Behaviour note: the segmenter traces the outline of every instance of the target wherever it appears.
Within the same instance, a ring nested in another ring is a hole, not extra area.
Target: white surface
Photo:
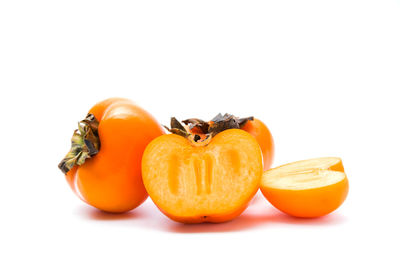
[[[1,170],[0,201],[2,210],[0,224],[0,266],[7,266],[339,266],[399,266],[399,207],[400,113],[398,92],[400,88],[400,1],[362,1],[348,0],[326,1],[139,1],[81,1],[0,1],[0,10]],[[69,189],[57,165],[68,149],[70,136],[77,123],[94,103],[110,96],[130,97],[165,124],[173,114],[181,119],[194,116],[209,118],[219,112],[230,112],[241,116],[254,115],[266,122],[275,137],[276,155],[274,166],[291,161],[323,156],[341,156],[350,182],[350,193],[344,205],[331,215],[317,220],[297,220],[279,213],[260,196],[255,199],[249,209],[237,219],[226,224],[188,226],[175,223],[163,216],[149,200],[133,212],[118,216],[102,214],[81,202]]]

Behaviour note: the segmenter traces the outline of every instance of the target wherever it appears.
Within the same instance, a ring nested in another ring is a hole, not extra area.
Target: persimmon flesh
[[[197,144],[184,137],[174,134],[164,135],[155,139],[147,146],[142,159],[142,174],[145,187],[152,200],[164,214],[175,221],[187,223],[214,222],[222,222],[230,220],[237,216],[243,211],[258,189],[262,171],[262,155],[257,141],[247,132],[237,129],[229,129],[219,133],[206,144]]]
[[[260,188],[263,194],[272,205],[283,212],[293,216],[306,218],[319,217],[330,213],[335,210],[343,203],[347,196],[349,187],[348,179],[344,171],[342,162],[339,158],[329,157],[321,158],[300,161],[288,164],[266,171],[263,175]]]

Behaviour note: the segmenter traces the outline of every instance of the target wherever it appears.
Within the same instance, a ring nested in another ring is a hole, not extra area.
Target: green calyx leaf
[[[92,157],[98,153],[100,148],[100,142],[98,132],[98,127],[99,123],[93,114],[88,114],[85,119],[78,123],[78,129],[74,131],[74,133],[71,139],[71,149],[64,158],[59,164],[58,166],[63,173],[65,174],[70,170],[76,165],[82,165],[85,161],[87,159]]]

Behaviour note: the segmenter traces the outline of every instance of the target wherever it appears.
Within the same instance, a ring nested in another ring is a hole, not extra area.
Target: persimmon
[[[266,125],[260,120],[256,118],[253,119],[246,122],[241,129],[242,129],[248,132],[253,136],[254,136],[259,144],[262,151],[263,157],[263,162],[264,170],[268,170],[271,166],[273,161],[274,153],[274,143],[272,135],[270,131]]]
[[[263,158],[263,162],[264,170],[268,170],[271,166],[273,161],[274,153],[274,143],[272,135],[270,131],[266,125],[260,120],[256,118],[252,117],[241,118],[228,114],[223,115],[219,114],[212,119],[212,120],[207,122],[197,118],[189,119],[182,121],[185,125],[184,126],[187,131],[195,135],[198,135],[201,139],[214,130],[215,126],[224,123],[227,128],[238,128],[243,130],[249,133],[256,139],[260,146],[262,152]],[[233,120],[233,118],[236,122],[236,125]]]
[[[283,212],[293,216],[306,218],[319,217],[330,213],[335,210],[343,203],[347,196],[349,187],[348,179],[344,171],[342,162],[340,158],[330,157],[299,161],[287,164],[267,171],[263,174],[260,188],[263,194],[272,205]]]
[[[245,131],[238,129],[231,129],[222,123],[217,123],[213,131],[203,138],[189,132],[173,117],[170,130],[173,134],[164,135],[155,139],[147,146],[142,159],[142,172],[144,185],[151,199],[164,214],[175,221],[186,223],[217,222],[222,222],[230,220],[241,214],[257,191],[262,173],[262,157],[260,148],[255,138]]]
[[[91,108],[85,119],[78,123],[78,129],[73,133],[71,150],[60,163],[59,167],[63,172],[72,190],[85,202],[101,210],[109,212],[126,212],[140,205],[148,196],[142,181],[141,170],[141,160],[144,149],[150,141],[164,133],[162,128],[150,114],[127,99],[119,98],[111,98],[98,103]]]

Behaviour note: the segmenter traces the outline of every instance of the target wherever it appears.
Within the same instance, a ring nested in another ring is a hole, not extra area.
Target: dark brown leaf
[[[249,121],[253,121],[254,119],[254,118],[252,115],[251,117],[241,118],[238,119],[238,121],[240,128],[244,127],[245,124]]]
[[[208,130],[209,126],[208,122],[206,122],[200,119],[194,118],[190,118],[192,119],[187,119],[183,121],[182,122],[187,125],[189,125],[189,127],[191,130],[195,128],[197,128],[200,132],[204,134],[208,133]]]
[[[171,129],[175,129],[174,128],[184,131],[186,131],[186,130],[183,126],[175,117],[171,117],[171,121],[170,123]]]
[[[225,114],[223,117],[220,113],[211,121],[214,122],[210,125],[209,129],[209,133],[211,133],[213,137],[214,136],[219,133],[225,130],[230,129],[240,129],[240,126],[236,117],[230,114]]]
[[[191,136],[194,142],[202,142],[201,137],[197,134],[206,134],[207,138],[212,137],[225,130],[232,129],[239,129],[243,127],[249,120],[253,120],[255,118],[251,117],[240,118],[226,112],[223,116],[220,112],[209,122],[204,121],[200,119],[194,118],[187,119],[181,122],[189,126],[190,132],[188,132],[182,124],[174,117],[171,118],[171,129],[164,126],[169,132],[182,136],[187,138]]]

